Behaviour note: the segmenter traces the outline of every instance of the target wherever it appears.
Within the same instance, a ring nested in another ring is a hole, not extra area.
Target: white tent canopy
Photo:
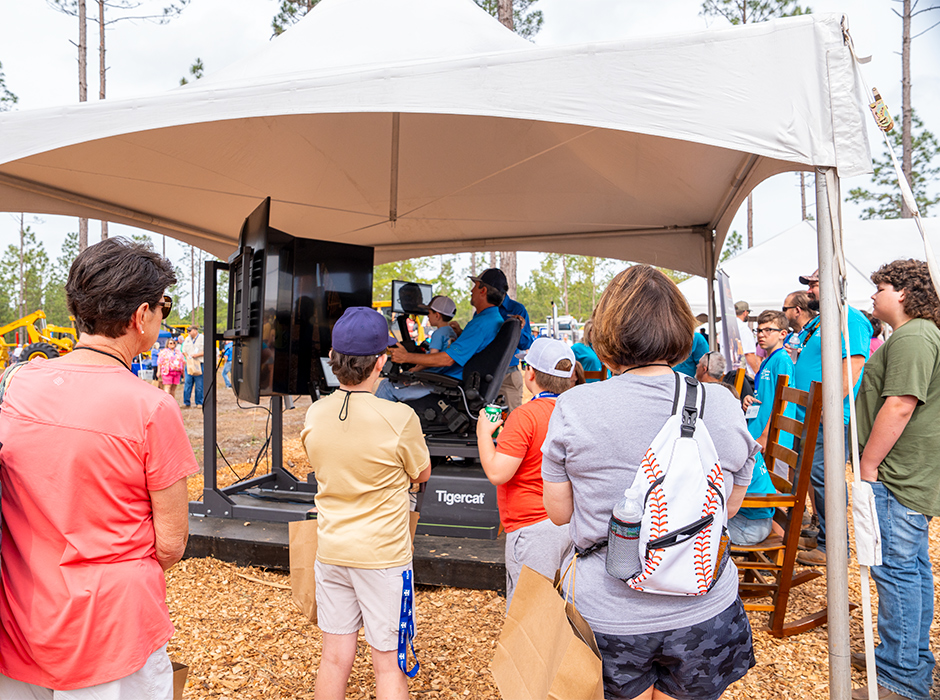
[[[811,273],[818,267],[817,250],[817,234],[813,221],[804,221],[789,229],[721,264],[721,268],[728,274],[735,299],[748,301],[753,316],[766,309],[780,309],[787,294],[805,287],[798,282],[799,276]],[[924,245],[915,223],[909,219],[887,220],[843,221],[843,241],[847,267],[846,291],[848,303],[859,309],[870,310],[874,287],[869,276],[883,264],[898,259],[925,259]],[[706,280],[695,276],[678,285],[695,314],[708,313]],[[940,219],[924,219],[924,225],[934,249],[940,249]]]
[[[695,34],[557,48],[539,48],[510,33],[470,0],[326,0],[259,54],[193,84],[154,96],[0,115],[0,210],[103,218],[163,233],[225,257],[234,249],[241,221],[266,196],[272,196],[272,225],[295,235],[375,246],[377,262],[423,255],[481,250],[533,250],[616,257],[705,275],[742,200],[759,182],[779,172],[829,165],[843,177],[869,171],[870,158],[862,111],[865,98],[837,16],[807,16]]]

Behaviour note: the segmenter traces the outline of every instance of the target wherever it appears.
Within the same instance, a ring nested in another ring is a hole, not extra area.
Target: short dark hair
[[[494,306],[500,306],[505,296],[505,292],[485,283],[479,281],[479,283],[486,291],[486,299],[488,303]]]
[[[808,293],[804,290],[798,290],[787,295],[785,299],[789,299],[792,303],[784,305],[797,307],[799,309],[815,315],[815,312],[808,308],[810,299]]]
[[[616,275],[602,294],[592,316],[592,347],[604,364],[625,366],[659,362],[675,365],[686,359],[692,350],[694,330],[698,324],[686,300],[673,281],[660,271],[648,265],[633,265]]]
[[[544,391],[560,394],[572,387],[571,377],[559,377],[542,372],[533,367],[535,383]],[[556,363],[555,369],[562,371],[572,371],[572,366],[570,360],[563,358]]]
[[[441,316],[442,321],[444,321],[444,323],[448,323],[455,317],[452,315],[446,315],[438,311],[437,313]]]
[[[787,330],[789,325],[787,318],[783,312],[775,310],[765,310],[758,316],[757,323],[758,327],[765,323],[773,323],[779,330]]]
[[[910,259],[894,261],[881,266],[870,278],[874,284],[889,284],[896,290],[905,292],[903,303],[904,314],[912,318],[921,318],[933,321],[936,325],[940,326],[940,301],[933,285],[927,263],[919,260]]]
[[[373,370],[378,359],[376,355],[357,356],[342,354],[333,349],[330,353],[329,364],[334,374],[340,383],[346,386],[355,386],[365,381]]]
[[[65,289],[69,313],[75,317],[78,332],[117,338],[125,333],[138,307],[145,302],[155,309],[167,288],[175,284],[177,279],[171,264],[167,259],[154,252],[152,246],[115,236],[88,247],[77,256],[71,266]]]

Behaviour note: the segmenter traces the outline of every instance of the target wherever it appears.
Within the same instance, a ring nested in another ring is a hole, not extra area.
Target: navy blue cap
[[[380,355],[385,352],[388,347],[395,345],[397,341],[389,335],[387,322],[382,314],[370,307],[348,307],[334,325],[332,332],[332,348],[337,352],[345,355],[358,356]]]
[[[503,271],[498,268],[489,268],[477,277],[473,276],[468,277],[473,281],[482,283],[491,287],[505,294],[509,288],[508,281]]]

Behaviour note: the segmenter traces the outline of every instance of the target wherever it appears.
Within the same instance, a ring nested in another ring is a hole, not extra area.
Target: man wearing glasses
[[[743,404],[748,413],[748,431],[764,450],[767,444],[769,425],[779,376],[785,375],[792,381],[794,365],[784,348],[784,339],[788,332],[787,318],[782,311],[767,310],[759,314],[757,328],[757,344],[767,353],[757,372],[754,385],[755,395],[744,397]],[[733,543],[740,546],[754,545],[764,540],[771,533],[773,508],[742,508],[728,523],[729,534]],[[748,493],[754,495],[772,494],[776,492],[762,454],[758,454]],[[792,448],[792,439],[789,435],[781,434],[781,445]],[[792,418],[795,413],[795,404],[789,404],[784,414]],[[789,445],[783,442],[790,439]]]
[[[806,291],[798,290],[787,295],[782,308],[788,323],[791,333],[784,339],[784,346],[795,364],[802,346],[799,335],[803,328],[815,318],[816,313],[810,310],[809,304],[810,298]]]
[[[862,313],[853,307],[846,305],[848,321],[851,356],[847,356],[844,337],[842,341],[843,369],[843,407],[845,451],[847,458],[850,453],[848,443],[849,401],[854,401],[860,387],[863,368],[870,354],[870,343],[872,335],[872,326]],[[823,430],[819,429],[813,460],[811,479],[814,507],[819,525],[816,548],[801,552],[797,556],[797,561],[808,566],[826,566],[826,533],[824,453]],[[812,381],[821,381],[822,368],[821,349],[820,317],[816,316],[801,330],[800,337],[803,346],[795,365],[794,384],[797,389],[809,391]],[[800,283],[807,285],[810,311],[819,312],[819,279],[818,270],[810,275],[799,277]],[[797,418],[802,420],[804,411],[798,408]],[[852,378],[851,386],[847,380],[850,374]]]

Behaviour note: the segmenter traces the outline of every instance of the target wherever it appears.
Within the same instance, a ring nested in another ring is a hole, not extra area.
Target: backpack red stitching
[[[714,574],[711,559],[708,553],[711,534],[714,522],[697,535],[694,548],[695,571],[697,579],[696,584],[700,594],[706,593],[713,581]],[[709,489],[707,498],[702,511],[702,516],[712,515],[717,511],[720,501],[718,494],[714,489]],[[723,476],[720,465],[716,463],[707,476],[707,480],[719,488],[723,489]]]

